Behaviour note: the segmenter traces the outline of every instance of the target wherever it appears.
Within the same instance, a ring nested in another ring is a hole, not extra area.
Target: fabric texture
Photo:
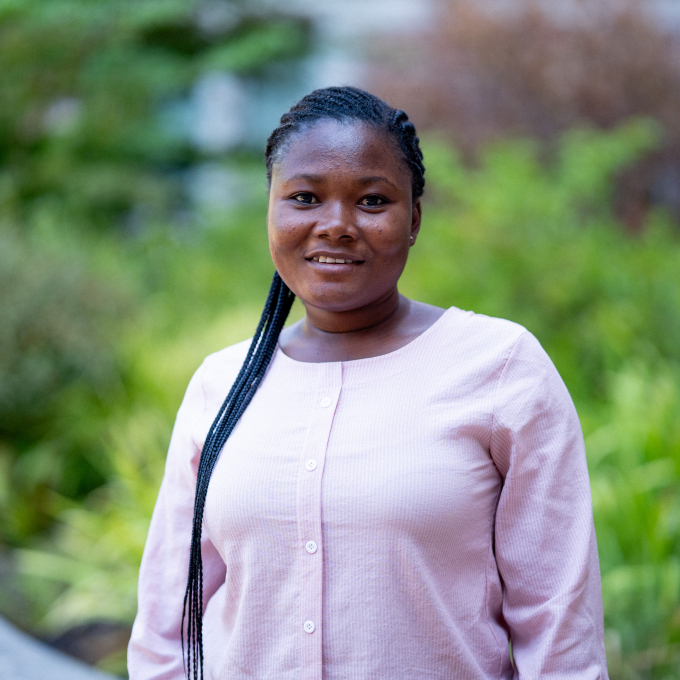
[[[209,680],[473,680],[477,679],[606,680],[600,576],[585,455],[579,420],[565,385],[535,337],[517,324],[451,308],[427,331],[405,347],[382,356],[346,362],[306,363],[293,360],[278,349],[260,388],[226,444],[212,476],[207,498],[203,532],[205,672]],[[249,344],[244,342],[209,356],[193,377],[179,411],[140,572],[139,609],[129,649],[130,680],[180,680],[184,678],[180,631],[187,572],[197,467],[205,435],[241,365]],[[508,645],[511,638],[516,669],[512,665]]]

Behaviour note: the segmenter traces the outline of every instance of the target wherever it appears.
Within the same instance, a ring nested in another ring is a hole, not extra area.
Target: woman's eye
[[[300,193],[293,195],[292,198],[295,201],[300,203],[310,205],[308,204],[313,204],[318,202],[318,200],[313,194],[305,192],[300,192]]]
[[[363,198],[359,201],[359,205],[366,207],[378,207],[385,204],[387,201],[382,197],[378,195],[371,195]]]

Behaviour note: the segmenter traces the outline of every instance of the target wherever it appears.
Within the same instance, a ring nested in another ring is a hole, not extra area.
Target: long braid
[[[259,386],[271,361],[279,337],[295,296],[275,272],[262,316],[241,369],[208,432],[198,465],[188,578],[184,601],[181,637],[186,676],[195,680],[202,680],[204,667],[202,627],[203,605],[203,577],[201,544],[204,509],[211,475],[224,445]],[[265,153],[267,176],[270,182],[274,165],[285,152],[288,143],[295,134],[323,119],[332,119],[345,122],[365,122],[392,137],[403,156],[412,178],[412,194],[414,201],[423,194],[425,184],[423,158],[415,128],[404,112],[393,108],[374,95],[354,87],[332,87],[314,91],[301,100],[281,118],[280,124],[272,133],[267,141]]]
[[[205,441],[198,468],[190,553],[188,581],[185,595],[182,622],[182,648],[187,676],[196,680],[203,677],[202,617],[203,613],[203,578],[201,544],[204,509],[210,477],[224,444],[255,393],[265,373],[273,355],[279,336],[294,300],[294,295],[275,272],[262,316],[241,369],[225,400],[212,424]],[[186,651],[184,646],[185,622],[187,642]]]

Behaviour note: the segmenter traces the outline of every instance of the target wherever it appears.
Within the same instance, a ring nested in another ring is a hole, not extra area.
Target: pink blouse
[[[606,680],[600,576],[583,439],[574,404],[549,358],[531,333],[513,323],[451,308],[429,329],[405,347],[382,356],[346,362],[306,363],[293,360],[278,350],[260,387],[227,443],[213,473],[206,504],[203,539],[205,613],[203,622],[206,680],[408,680],[543,679]],[[208,357],[191,381],[179,412],[140,571],[139,608],[129,648],[130,680],[179,680],[184,678],[180,630],[187,571],[197,466],[204,438],[248,350],[246,341]],[[508,650],[511,639],[515,670]]]

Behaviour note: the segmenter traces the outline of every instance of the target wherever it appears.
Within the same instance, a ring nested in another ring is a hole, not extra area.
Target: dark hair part
[[[303,98],[282,116],[279,126],[271,134],[267,142],[265,153],[268,180],[271,181],[272,169],[274,165],[285,151],[292,136],[322,119],[331,119],[343,122],[360,121],[374,126],[379,130],[392,137],[401,151],[412,176],[412,195],[414,200],[422,196],[425,184],[423,158],[415,128],[404,111],[393,108],[376,96],[357,88],[348,87],[332,87],[316,90]]]
[[[203,578],[201,544],[204,509],[210,478],[223,446],[260,385],[273,355],[278,339],[295,297],[277,273],[275,272],[262,316],[241,369],[207,434],[198,467],[187,586],[184,599],[181,633],[182,649],[187,677],[196,680],[203,679],[203,652],[202,629],[203,603]],[[315,91],[303,98],[287,113],[282,116],[280,124],[269,137],[265,153],[268,179],[271,179],[272,167],[293,135],[320,119],[333,119],[345,122],[360,121],[373,125],[394,138],[404,155],[412,176],[412,192],[414,199],[422,196],[424,185],[424,167],[415,128],[403,111],[394,109],[375,96],[353,87],[333,87]]]

